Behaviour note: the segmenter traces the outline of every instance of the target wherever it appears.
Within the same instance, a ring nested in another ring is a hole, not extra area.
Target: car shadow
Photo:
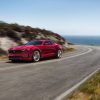
[[[21,63],[19,64],[28,63],[34,63],[31,61],[8,61],[5,63]]]
[[[19,61],[21,60],[17,61],[10,61],[10,60],[5,63],[13,63],[17,64],[15,63],[23,64],[27,63],[25,64],[30,63],[37,63],[39,62],[29,61]],[[44,58],[40,59],[39,63],[40,62],[47,61],[57,59],[53,57],[50,58]]]

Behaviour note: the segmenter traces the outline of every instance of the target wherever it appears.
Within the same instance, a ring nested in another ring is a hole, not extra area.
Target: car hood
[[[32,48],[37,48],[35,46],[31,45],[21,45],[23,46],[19,46],[8,49],[11,50],[26,50]]]

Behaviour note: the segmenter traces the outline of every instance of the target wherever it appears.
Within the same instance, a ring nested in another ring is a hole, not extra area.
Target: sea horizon
[[[69,35],[65,35],[63,36],[66,40],[67,41],[70,43],[74,44],[87,45],[91,45],[100,46],[100,36],[73,36]]]

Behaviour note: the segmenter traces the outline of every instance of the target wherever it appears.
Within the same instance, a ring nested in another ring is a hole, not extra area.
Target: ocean
[[[100,36],[64,36],[64,37],[66,40],[67,41],[73,44],[77,44],[86,45],[91,45],[100,46]]]

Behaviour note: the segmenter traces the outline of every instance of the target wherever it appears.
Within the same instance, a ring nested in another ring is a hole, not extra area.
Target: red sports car
[[[42,58],[52,57],[61,58],[62,54],[62,46],[50,40],[34,40],[32,41],[31,41],[25,44],[26,45],[19,46],[12,48],[11,47],[8,51],[9,55],[8,53],[9,60],[14,61],[19,60],[32,61],[32,60],[36,62],[40,60]]]

